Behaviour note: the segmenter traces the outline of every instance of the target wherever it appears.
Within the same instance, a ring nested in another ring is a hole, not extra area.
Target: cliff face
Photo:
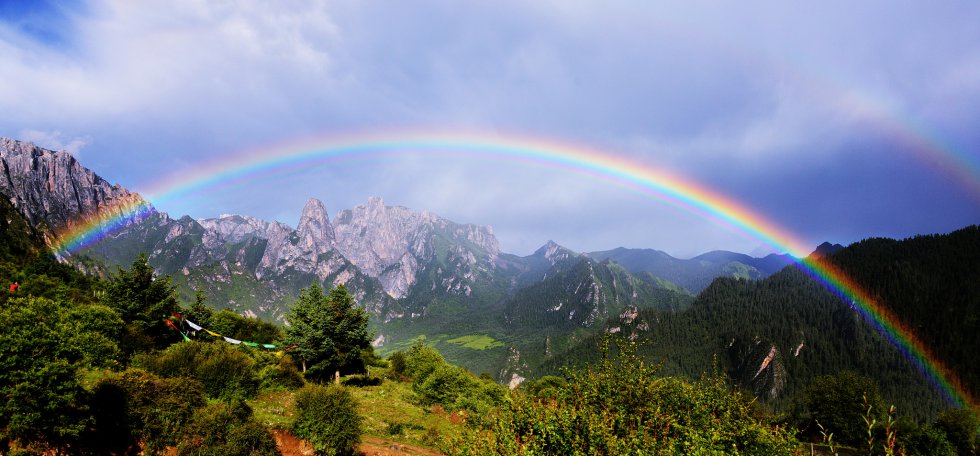
[[[490,270],[500,252],[498,242],[490,228],[467,224],[457,224],[426,211],[419,213],[402,207],[385,206],[382,198],[370,198],[367,205],[339,212],[332,227],[336,237],[335,247],[353,263],[370,276],[378,278],[389,295],[397,299],[405,297],[413,285],[417,284],[420,271],[437,260],[446,260],[451,256],[454,260],[449,274],[457,279],[472,278],[475,269]]]
[[[111,185],[105,180],[82,166],[70,153],[42,149],[30,143],[0,137],[0,191],[34,228],[43,233],[47,242],[51,243],[57,235],[95,217],[103,219],[116,218],[125,226],[139,221],[142,216],[152,212],[152,208],[137,194],[117,185]],[[142,205],[148,210],[134,211]]]

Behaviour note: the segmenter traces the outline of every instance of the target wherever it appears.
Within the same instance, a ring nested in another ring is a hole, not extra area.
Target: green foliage
[[[352,454],[356,445],[360,440],[362,429],[362,419],[357,411],[357,404],[350,392],[344,387],[336,385],[325,386],[317,385],[309,385],[297,392],[295,402],[297,416],[293,426],[294,433],[312,444],[317,455],[343,455]]]
[[[369,374],[357,374],[353,375],[347,376],[341,380],[341,384],[346,385],[344,386],[358,387],[377,386],[382,384],[383,380],[381,377]]]
[[[655,370],[644,363],[636,354],[636,346],[619,341],[619,357],[612,359],[607,348],[602,362],[582,371],[569,372],[568,387],[560,388],[555,400],[542,400],[515,392],[510,406],[500,410],[470,432],[447,442],[445,451],[450,454],[717,454],[728,453],[769,455],[794,453],[798,444],[787,433],[758,420],[753,416],[749,400],[729,388],[721,378],[707,378],[692,384],[679,379],[655,377]]]
[[[250,409],[242,401],[230,403],[211,403],[204,407],[196,410],[193,417],[185,429],[177,449],[177,455],[214,456],[246,456],[279,455],[276,443],[269,429],[254,419]]]
[[[282,338],[282,330],[276,325],[256,318],[244,317],[228,309],[224,309],[212,314],[209,319],[210,327],[191,319],[196,323],[220,334],[234,339],[262,343],[271,343]]]
[[[956,448],[948,440],[944,431],[934,426],[918,426],[912,423],[899,426],[898,433],[899,447],[903,450],[906,456],[954,456],[958,454],[964,454],[968,455],[971,453],[958,453]]]
[[[184,315],[188,320],[192,321],[200,326],[207,328],[212,328],[212,322],[213,310],[206,302],[206,296],[203,290],[199,288],[195,290],[195,297],[194,302],[190,305],[190,309],[185,311]]]
[[[529,383],[526,387],[528,393],[533,397],[540,399],[557,399],[562,392],[568,388],[568,383],[564,378],[556,376],[544,376],[537,380]]]
[[[421,383],[425,381],[428,376],[440,366],[446,364],[445,360],[439,352],[434,348],[426,344],[421,338],[414,344],[405,355],[404,368],[404,374],[406,375],[417,383]]]
[[[387,378],[400,381],[407,378],[406,367],[406,356],[404,352],[399,351],[389,355],[388,360],[389,368],[386,374]]]
[[[980,422],[975,412],[967,409],[951,409],[940,414],[934,422],[934,427],[944,433],[947,439],[953,446],[959,455],[975,455],[978,451],[978,433],[980,433]]]
[[[93,410],[95,419],[94,434],[87,439],[95,445],[100,445],[105,452],[115,452],[136,447],[140,441],[145,445],[147,453],[152,454],[161,451],[167,446],[175,445],[197,409],[205,405],[204,389],[199,381],[185,377],[163,378],[139,369],[130,369],[119,374],[112,374],[98,383],[94,389]]]
[[[284,355],[274,363],[266,365],[260,369],[258,374],[261,384],[261,389],[266,390],[277,390],[294,389],[302,387],[305,383],[302,375],[292,358],[288,355]]]
[[[0,321],[4,322],[4,330],[0,332],[0,434],[7,438],[23,442],[42,442],[55,448],[61,447],[76,439],[88,425],[87,394],[78,381],[77,371],[81,367],[103,367],[115,365],[119,350],[111,336],[120,326],[119,317],[110,309],[100,306],[81,305],[72,307],[68,304],[39,297],[21,297],[8,300],[0,310]]]
[[[260,382],[254,360],[239,347],[223,343],[204,343],[192,341],[175,344],[158,353],[141,355],[134,359],[134,364],[158,375],[166,377],[186,377],[193,378],[201,382],[208,397],[216,399],[229,400],[240,398],[253,398],[257,393]]]
[[[297,345],[291,354],[305,364],[305,373],[308,378],[323,380],[330,380],[335,372],[348,373],[359,373],[365,371],[360,352],[371,344],[367,331],[368,317],[362,308],[357,306],[342,284],[325,294],[316,282],[307,289],[302,290],[298,300],[292,307],[287,317],[290,325],[286,329],[285,345]]]
[[[829,432],[833,432],[836,442],[853,445],[867,441],[867,424],[865,419],[871,406],[870,419],[880,420],[883,409],[877,385],[872,379],[858,375],[852,372],[845,371],[838,374],[818,377],[804,390],[802,398],[795,411],[799,427],[808,431],[804,434],[814,436],[818,422]]]
[[[464,368],[448,364],[437,350],[427,345],[420,339],[403,355],[395,358],[395,363],[405,365],[398,368],[401,373],[396,375],[411,378],[413,391],[418,395],[419,402],[424,405],[439,405],[450,411],[465,410],[474,413],[486,413],[490,408],[506,403],[506,389],[490,380],[478,378]],[[404,358],[400,362],[397,358]]]
[[[133,263],[129,270],[118,269],[115,277],[107,284],[103,298],[104,303],[118,312],[126,324],[126,329],[123,334],[121,347],[126,354],[132,354],[156,348],[162,348],[179,339],[175,332],[162,322],[178,309],[176,293],[169,276],[156,277],[145,255],[141,254]]]

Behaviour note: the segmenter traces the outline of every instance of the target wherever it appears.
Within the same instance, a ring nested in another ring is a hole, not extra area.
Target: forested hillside
[[[778,409],[787,409],[815,377],[851,370],[871,378],[879,385],[883,398],[916,418],[928,419],[948,406],[937,389],[900,352],[850,307],[792,265],[761,281],[718,278],[698,296],[687,312],[675,313],[646,309],[628,323],[615,317],[606,326],[635,336],[641,344],[640,353],[649,360],[663,363],[664,372],[695,378],[717,365],[735,381]],[[980,351],[980,328],[977,323],[980,306],[980,230],[974,226],[944,235],[921,236],[905,240],[872,239],[857,243],[830,256],[829,260],[865,288],[931,347],[934,355],[955,371],[975,398],[980,387],[975,355]],[[557,372],[560,366],[595,358],[594,341],[588,341],[547,363],[540,372]]]

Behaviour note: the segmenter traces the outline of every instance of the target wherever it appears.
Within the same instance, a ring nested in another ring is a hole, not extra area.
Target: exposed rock
[[[153,212],[153,208],[138,195],[118,185],[112,185],[91,171],[85,168],[68,152],[42,149],[29,142],[23,142],[0,137],[0,191],[34,228],[38,229],[47,237],[46,241],[52,244],[57,236],[96,218],[103,220],[114,220],[114,224],[124,226],[137,222]]]
[[[457,224],[426,211],[419,213],[400,206],[386,206],[381,198],[371,197],[367,204],[339,212],[333,223],[336,249],[368,275],[379,279],[385,291],[392,297],[397,299],[405,297],[418,280],[419,273],[425,266],[437,261],[454,268],[446,277],[473,281],[475,272],[491,270],[499,253],[499,244],[490,228],[466,224]],[[471,285],[464,283],[447,283],[445,278],[442,285],[448,290],[466,294],[471,291]]]

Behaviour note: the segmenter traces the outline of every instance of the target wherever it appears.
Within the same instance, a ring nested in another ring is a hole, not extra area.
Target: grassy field
[[[468,335],[466,336],[459,337],[446,341],[449,343],[459,345],[468,348],[478,350],[485,350],[497,347],[503,347],[504,343],[497,340],[487,335]]]

